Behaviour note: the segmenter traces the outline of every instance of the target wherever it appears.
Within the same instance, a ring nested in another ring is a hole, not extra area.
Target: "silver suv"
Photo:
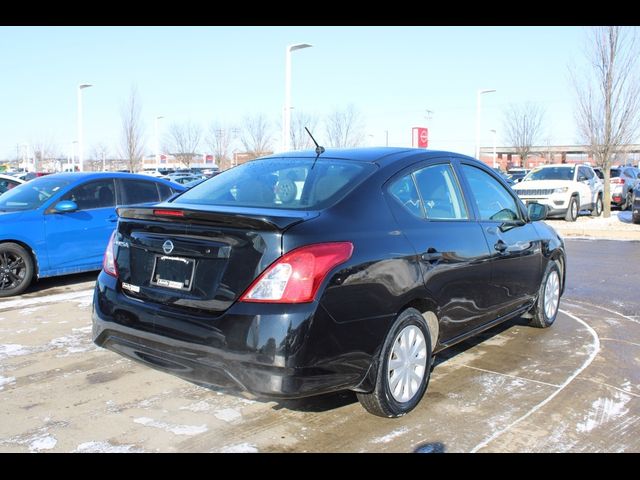
[[[513,188],[525,204],[536,203],[547,205],[549,209],[548,217],[563,217],[568,221],[576,221],[579,211],[585,209],[590,210],[593,216],[600,216],[603,206],[603,184],[590,166],[586,165],[559,164],[557,165],[546,165],[534,169],[519,183]]]

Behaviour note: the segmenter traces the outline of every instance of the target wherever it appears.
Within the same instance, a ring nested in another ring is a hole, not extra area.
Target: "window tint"
[[[170,196],[174,193],[172,189],[168,186],[164,184],[160,183],[155,184],[157,185],[160,195],[160,200],[164,200]]]
[[[303,210],[314,209],[323,209],[335,203],[364,180],[376,167],[370,163],[321,158],[289,158],[269,158],[248,162],[220,174],[190,189],[174,201],[178,204],[197,204]]]
[[[446,164],[430,166],[413,173],[423,204],[426,218],[431,219],[468,219],[467,211],[456,178],[450,165]]]
[[[584,173],[587,179],[591,180],[590,179],[594,178],[594,174],[592,169],[587,167],[584,167]]]
[[[462,165],[462,169],[472,191],[477,207],[479,211],[481,220],[507,221],[519,219],[518,209],[516,201],[510,193],[495,179],[481,169],[467,165]]]
[[[575,166],[569,167],[539,167],[531,171],[522,181],[543,180],[567,180],[572,181],[574,178]]]
[[[15,187],[19,183],[6,179],[0,179],[0,194],[5,192]]]
[[[124,196],[122,203],[124,205],[154,202],[158,202],[159,200],[158,190],[154,182],[126,179],[121,180],[123,188]]]
[[[62,200],[70,200],[75,202],[78,206],[78,210],[86,210],[100,208],[111,207],[115,206],[115,192],[114,181],[111,179],[105,179],[86,183],[74,188],[63,197]]]
[[[424,218],[424,215],[421,207],[420,200],[412,175],[407,175],[393,182],[388,191],[410,212],[417,217]]]
[[[578,172],[577,181],[582,181],[586,179],[590,179],[587,173],[588,168],[580,166],[578,169]]]

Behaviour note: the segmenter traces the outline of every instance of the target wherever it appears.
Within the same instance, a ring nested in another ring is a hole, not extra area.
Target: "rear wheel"
[[[599,217],[601,215],[603,208],[602,196],[598,196],[594,209],[591,211],[591,215],[595,217]]]
[[[17,244],[8,242],[0,245],[0,298],[19,294],[23,292],[31,282],[33,275],[33,262],[29,253],[21,246]]]
[[[547,328],[553,324],[557,315],[560,297],[561,280],[558,266],[555,261],[549,261],[539,289],[538,298],[534,307],[531,312],[532,316],[529,325],[539,328]]]
[[[417,309],[409,308],[400,314],[393,325],[386,338],[380,354],[376,383],[372,393],[357,393],[358,400],[366,410],[375,415],[385,417],[399,417],[409,412],[418,404],[427,388],[432,362],[432,349],[428,327],[421,313]]]
[[[565,220],[571,222],[573,222],[577,220],[579,208],[578,210],[578,202],[576,197],[572,197],[570,200],[568,208],[565,216]]]

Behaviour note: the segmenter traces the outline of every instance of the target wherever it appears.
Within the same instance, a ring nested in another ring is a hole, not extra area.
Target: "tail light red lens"
[[[240,301],[249,302],[272,303],[307,303],[313,301],[321,284],[327,275],[333,268],[349,259],[353,251],[353,244],[349,242],[333,242],[331,243],[314,244],[295,249],[281,257],[267,268],[250,286],[240,298]]]
[[[619,178],[614,178],[610,179],[610,183],[613,184],[624,184],[625,182],[625,180],[621,178],[617,177]]]
[[[115,260],[115,254],[114,243],[117,230],[114,230],[111,236],[107,246],[105,252],[103,260],[103,268],[104,272],[112,276],[117,278],[118,276],[117,266]]]

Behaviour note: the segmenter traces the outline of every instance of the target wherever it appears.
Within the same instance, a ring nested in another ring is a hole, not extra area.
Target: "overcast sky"
[[[72,141],[76,139],[76,88],[81,82],[95,85],[83,91],[85,152],[87,159],[96,143],[103,142],[114,152],[120,137],[120,109],[133,83],[138,87],[146,129],[147,153],[152,153],[154,116],[164,116],[159,125],[163,134],[172,122],[194,121],[205,129],[214,121],[239,123],[246,114],[263,113],[273,122],[273,146],[278,151],[284,94],[285,49],[288,44],[309,43],[314,47],[292,53],[292,103],[295,109],[320,116],[352,104],[363,114],[367,145],[385,145],[387,130],[390,146],[411,146],[411,127],[426,126],[430,129],[430,148],[474,154],[476,90],[490,88],[498,91],[482,97],[482,145],[492,145],[491,129],[497,129],[500,146],[504,107],[511,103],[537,102],[546,108],[545,144],[573,144],[577,139],[573,116],[573,94],[568,74],[568,64],[582,62],[585,31],[580,27],[143,27],[0,27],[0,159],[15,159],[17,144],[52,141],[60,153],[67,156]],[[324,130],[318,126],[317,139],[323,144]]]

